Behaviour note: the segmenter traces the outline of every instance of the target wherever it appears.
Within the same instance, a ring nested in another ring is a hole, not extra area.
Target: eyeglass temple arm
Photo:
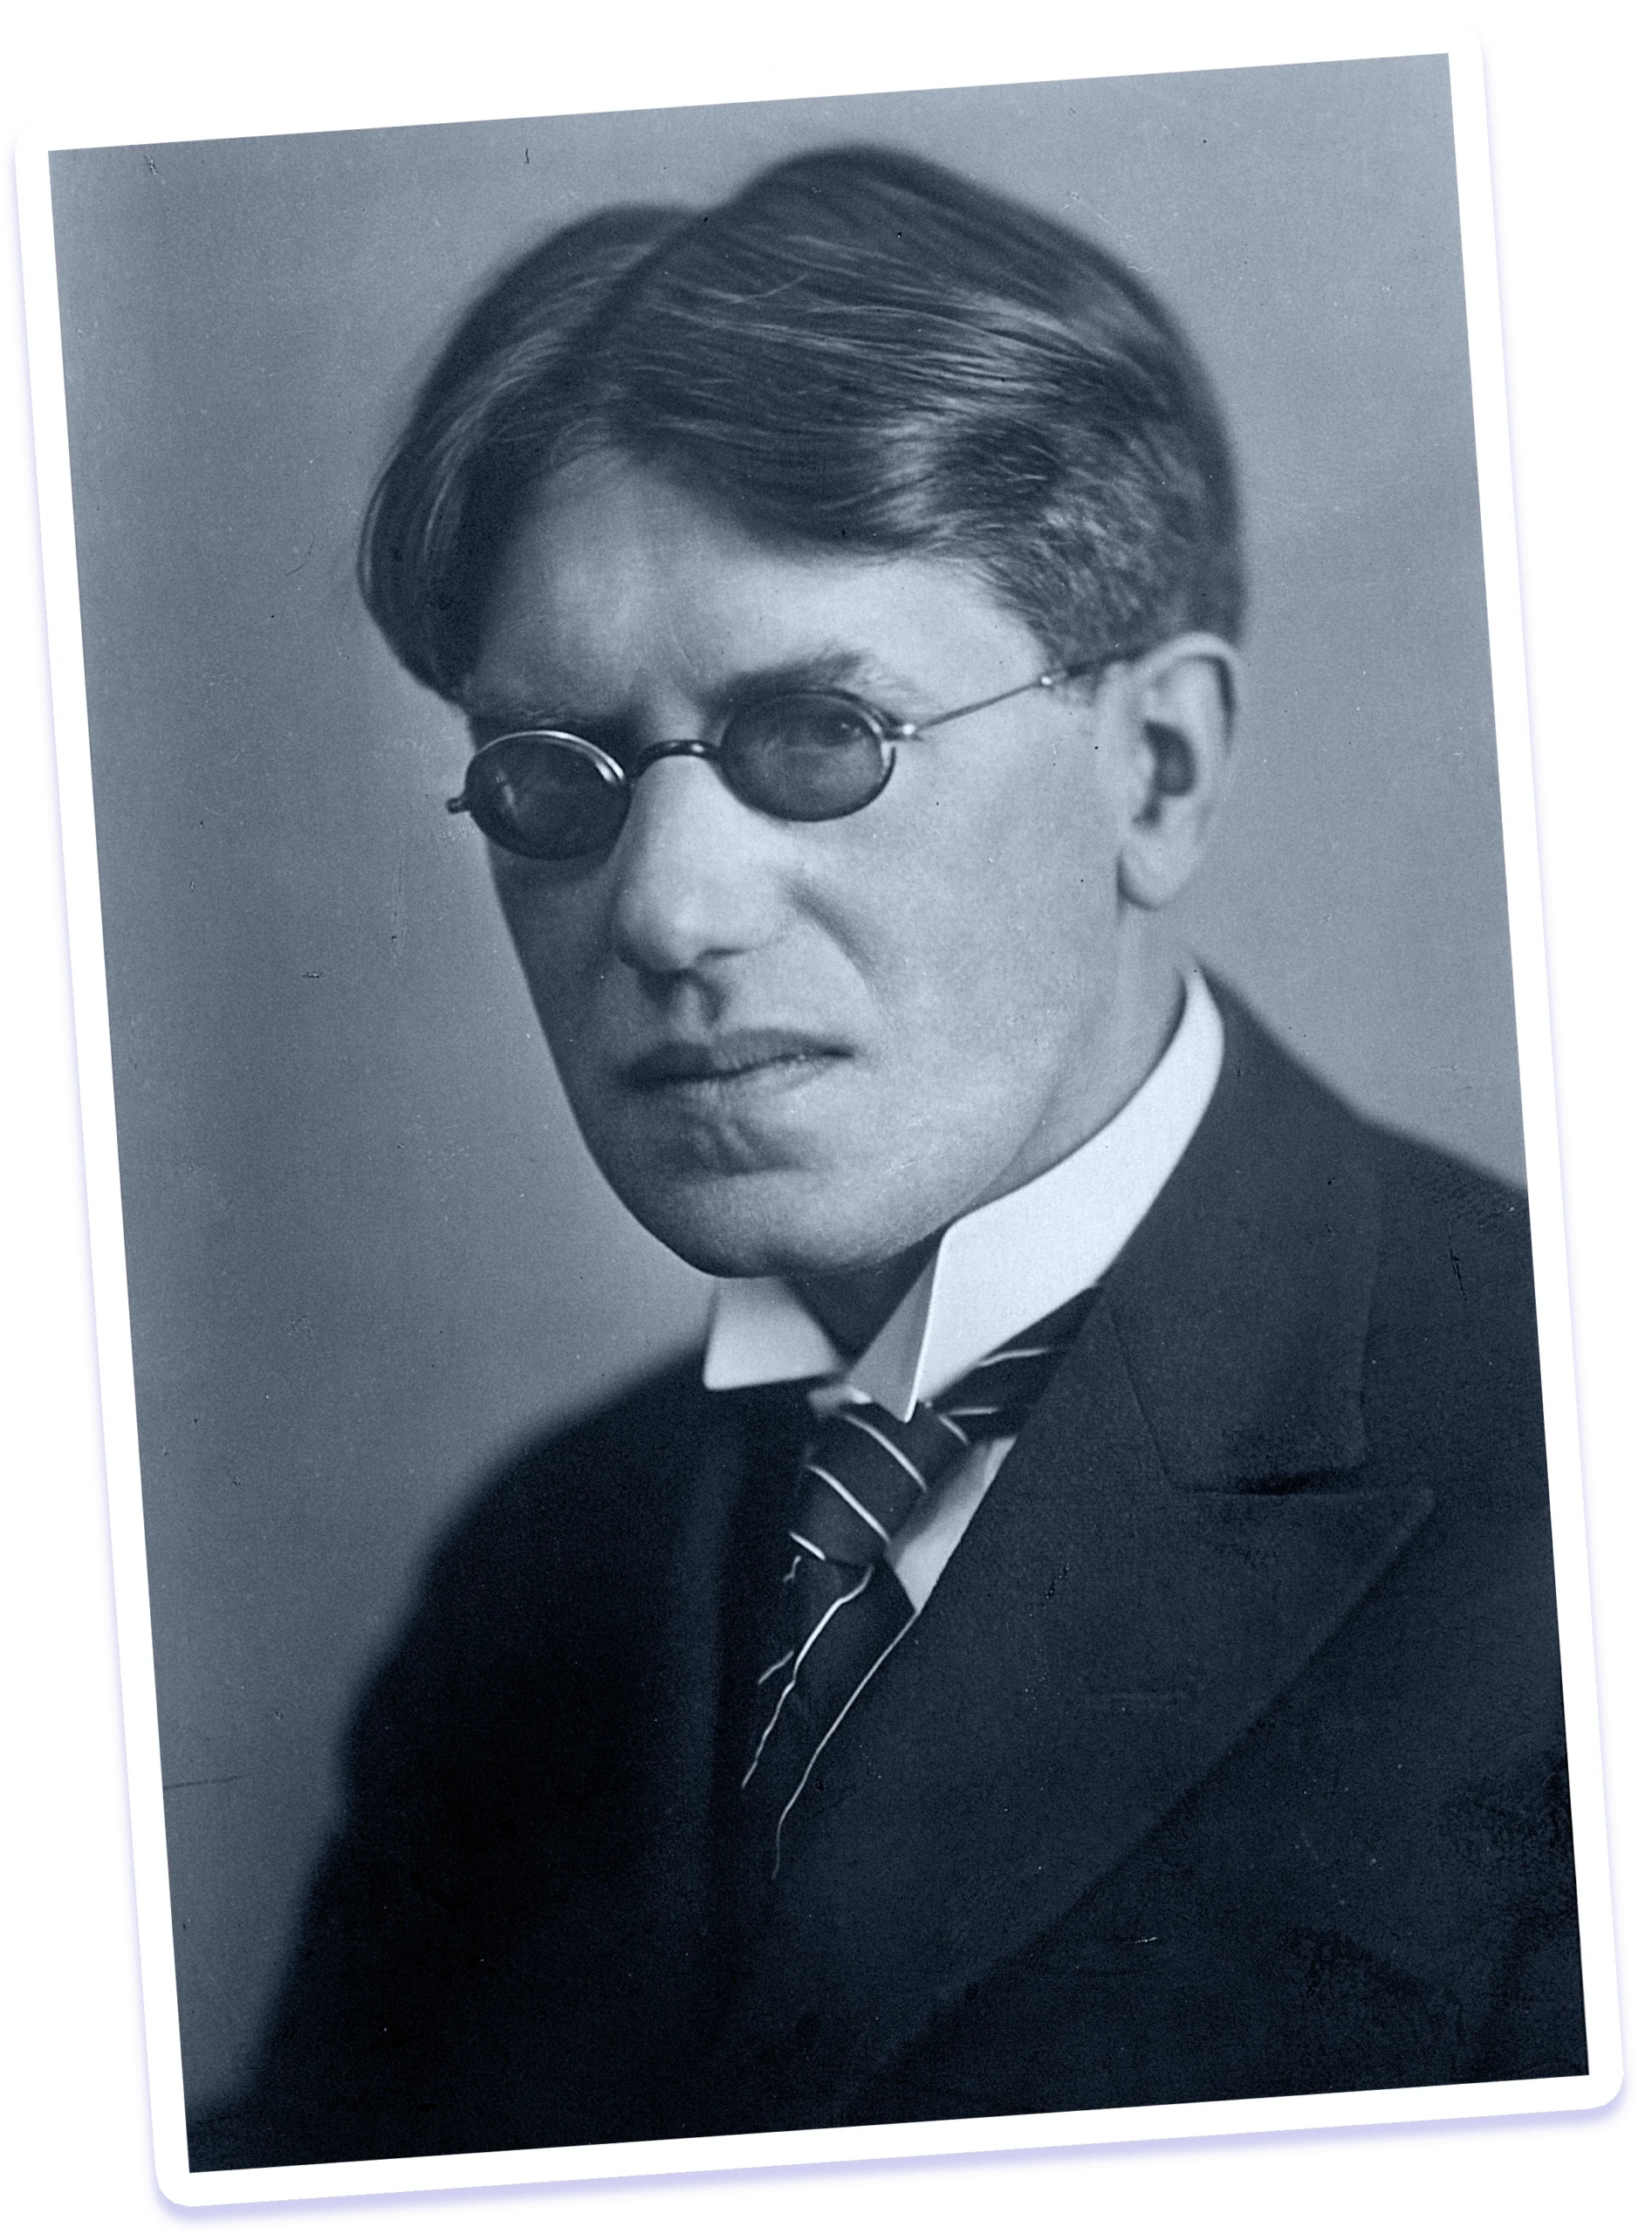
[[[953,709],[927,720],[901,723],[891,734],[906,741],[938,727],[1037,689],[1051,689],[1066,682],[1098,674],[1109,666],[1124,662],[1131,654],[1118,652],[1096,660],[1046,671],[1028,682],[959,708]]]

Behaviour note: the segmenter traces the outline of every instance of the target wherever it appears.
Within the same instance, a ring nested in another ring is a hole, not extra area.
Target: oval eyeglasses
[[[742,803],[778,819],[813,823],[847,817],[871,805],[895,771],[896,744],[1011,699],[1091,675],[1130,656],[1117,653],[1104,660],[1047,671],[1016,688],[920,721],[897,721],[849,693],[828,690],[789,692],[750,702],[731,715],[716,742],[682,737],[654,743],[622,761],[583,737],[553,729],[514,730],[483,744],[470,762],[463,791],[446,803],[450,814],[469,813],[490,839],[512,853],[539,860],[566,860],[608,851],[620,834],[637,783],[655,763],[675,756],[706,759]]]

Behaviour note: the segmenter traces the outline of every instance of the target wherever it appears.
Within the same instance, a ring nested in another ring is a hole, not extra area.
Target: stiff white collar
[[[1012,1192],[959,1219],[944,1234],[934,1257],[859,1360],[846,1359],[795,1292],[779,1278],[723,1280],[714,1292],[703,1379],[712,1390],[828,1376],[904,1419],[997,1347],[1099,1280],[1119,1255],[1183,1155],[1208,1106],[1221,1067],[1224,1038],[1219,1013],[1201,974],[1188,974],[1182,1016],[1168,1049],[1137,1093],[1103,1128],[1059,1163]]]

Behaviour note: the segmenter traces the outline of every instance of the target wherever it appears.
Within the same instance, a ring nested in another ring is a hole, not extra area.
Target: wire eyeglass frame
[[[703,758],[742,803],[785,821],[838,820],[866,808],[880,796],[895,771],[896,744],[1036,690],[1049,690],[1128,661],[1133,654],[1116,652],[1101,659],[1046,670],[1025,683],[922,719],[898,721],[847,690],[788,691],[737,709],[716,742],[696,737],[668,738],[648,744],[623,763],[602,747],[569,730],[530,729],[505,732],[480,747],[468,764],[463,789],[445,802],[449,814],[469,813],[490,839],[505,850],[528,859],[572,860],[607,852],[618,840],[636,786],[649,768],[671,757]],[[812,798],[800,778],[789,798],[784,782],[766,786],[754,777],[762,744],[761,725],[785,709],[817,708],[875,747],[876,761],[866,764],[864,781]],[[567,763],[589,768],[598,783],[566,795],[566,825],[533,839],[510,800],[513,763],[522,763],[521,747],[553,745]],[[750,756],[738,753],[738,739],[759,732]]]

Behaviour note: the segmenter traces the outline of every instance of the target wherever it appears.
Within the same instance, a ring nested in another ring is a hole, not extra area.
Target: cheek
[[[978,1045],[974,1059],[1011,1067],[1029,1046],[1061,1035],[1077,1015],[1088,1015],[1106,982],[1119,908],[1106,808],[1080,770],[1052,759],[1047,783],[994,783],[986,799],[930,784],[927,797],[915,786],[910,812],[874,833],[845,890],[864,903],[845,923],[845,943],[854,941],[859,921],[865,970],[924,1041],[972,1036]]]

